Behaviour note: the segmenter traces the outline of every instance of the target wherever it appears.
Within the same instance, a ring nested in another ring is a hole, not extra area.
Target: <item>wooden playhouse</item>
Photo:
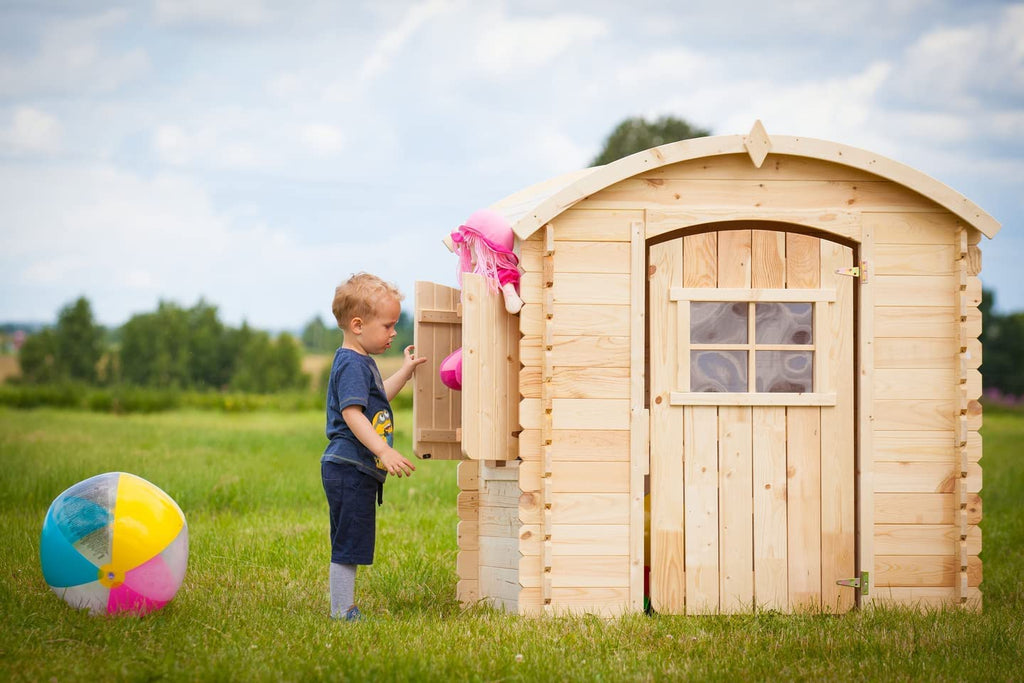
[[[646,590],[656,612],[682,614],[815,610],[839,612],[874,602],[980,607],[981,421],[979,241],[1000,229],[994,219],[961,195],[918,171],[869,152],[822,140],[768,135],[758,121],[750,134],[684,140],[538,184],[493,205],[513,224],[521,261],[523,310],[513,318],[477,276],[465,276],[462,291],[430,283],[416,285],[415,344],[432,361],[417,369],[414,390],[414,450],[419,457],[464,459],[458,466],[458,597],[464,604],[482,600],[525,614],[584,612],[612,615],[642,610]],[[438,381],[438,362],[461,344],[464,356],[463,392],[452,392]]]

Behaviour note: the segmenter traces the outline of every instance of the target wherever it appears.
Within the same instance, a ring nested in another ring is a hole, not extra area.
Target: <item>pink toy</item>
[[[513,251],[514,237],[511,227],[502,215],[488,209],[483,209],[473,213],[451,236],[455,251],[460,257],[458,276],[460,283],[462,272],[471,272],[484,275],[492,291],[497,292],[500,287],[504,297],[505,309],[514,316],[521,310],[523,303],[518,293],[520,277],[517,258]]]
[[[439,368],[439,372],[442,383],[446,386],[454,390],[461,390],[462,382],[462,349],[458,348],[444,359],[441,363]]]
[[[454,251],[459,257],[458,277],[461,286],[462,273],[471,272],[484,276],[492,292],[502,291],[506,311],[512,315],[518,314],[524,304],[518,293],[520,278],[517,255],[513,252],[514,235],[510,225],[502,215],[488,208],[474,212],[451,236]],[[460,347],[443,360],[438,369],[442,383],[453,390],[461,390],[462,378],[462,351]]]

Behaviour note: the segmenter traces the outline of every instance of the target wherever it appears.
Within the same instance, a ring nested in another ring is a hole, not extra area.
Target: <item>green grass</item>
[[[357,576],[357,600],[368,618],[355,625],[327,620],[327,522],[317,460],[324,444],[320,412],[226,414],[202,411],[121,416],[55,409],[24,411],[0,409],[0,615],[0,679],[17,681],[118,679],[123,680],[641,680],[852,679],[917,680],[1020,679],[1024,644],[1024,595],[1019,578],[1024,568],[1024,415],[1009,413],[986,414],[984,472],[984,612],[875,609],[836,616],[762,614],[732,617],[679,617],[635,615],[608,621],[590,617],[526,619],[481,608],[462,610],[455,602],[456,487],[453,463],[422,461],[412,479],[389,481],[379,513],[377,563]],[[128,470],[159,485],[176,499],[188,517],[191,546],[189,570],[180,594],[162,611],[145,617],[94,617],[70,609],[47,588],[38,565],[38,536],[48,504],[66,487],[95,473]],[[408,439],[399,431],[399,449],[409,452]],[[401,411],[398,426],[409,425],[408,411]]]

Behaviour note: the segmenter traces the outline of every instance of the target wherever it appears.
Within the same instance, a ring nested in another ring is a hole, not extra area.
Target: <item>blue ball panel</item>
[[[71,541],[64,534],[53,516],[52,506],[43,524],[40,546],[40,558],[45,580],[51,587],[65,587],[78,585],[97,580],[98,568],[90,562],[74,548]]]

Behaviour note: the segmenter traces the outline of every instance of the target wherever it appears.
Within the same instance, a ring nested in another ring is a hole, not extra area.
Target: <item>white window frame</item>
[[[827,316],[828,305],[836,301],[836,289],[779,289],[697,288],[671,287],[669,299],[677,303],[677,342],[679,346],[679,381],[683,383],[681,390],[670,392],[670,404],[674,406],[717,406],[726,405],[749,406],[836,406],[836,393],[826,386],[828,375],[825,365],[828,359]],[[743,350],[748,351],[748,387],[754,387],[756,380],[756,351],[768,346],[784,346],[784,350],[794,350],[796,345],[757,345],[754,336],[754,316],[748,312],[748,340],[746,344],[691,344],[690,305],[695,302],[748,303],[810,303],[813,309],[813,344],[801,345],[799,350],[813,351],[813,391],[800,393],[744,392],[690,392],[691,351],[704,349]]]

